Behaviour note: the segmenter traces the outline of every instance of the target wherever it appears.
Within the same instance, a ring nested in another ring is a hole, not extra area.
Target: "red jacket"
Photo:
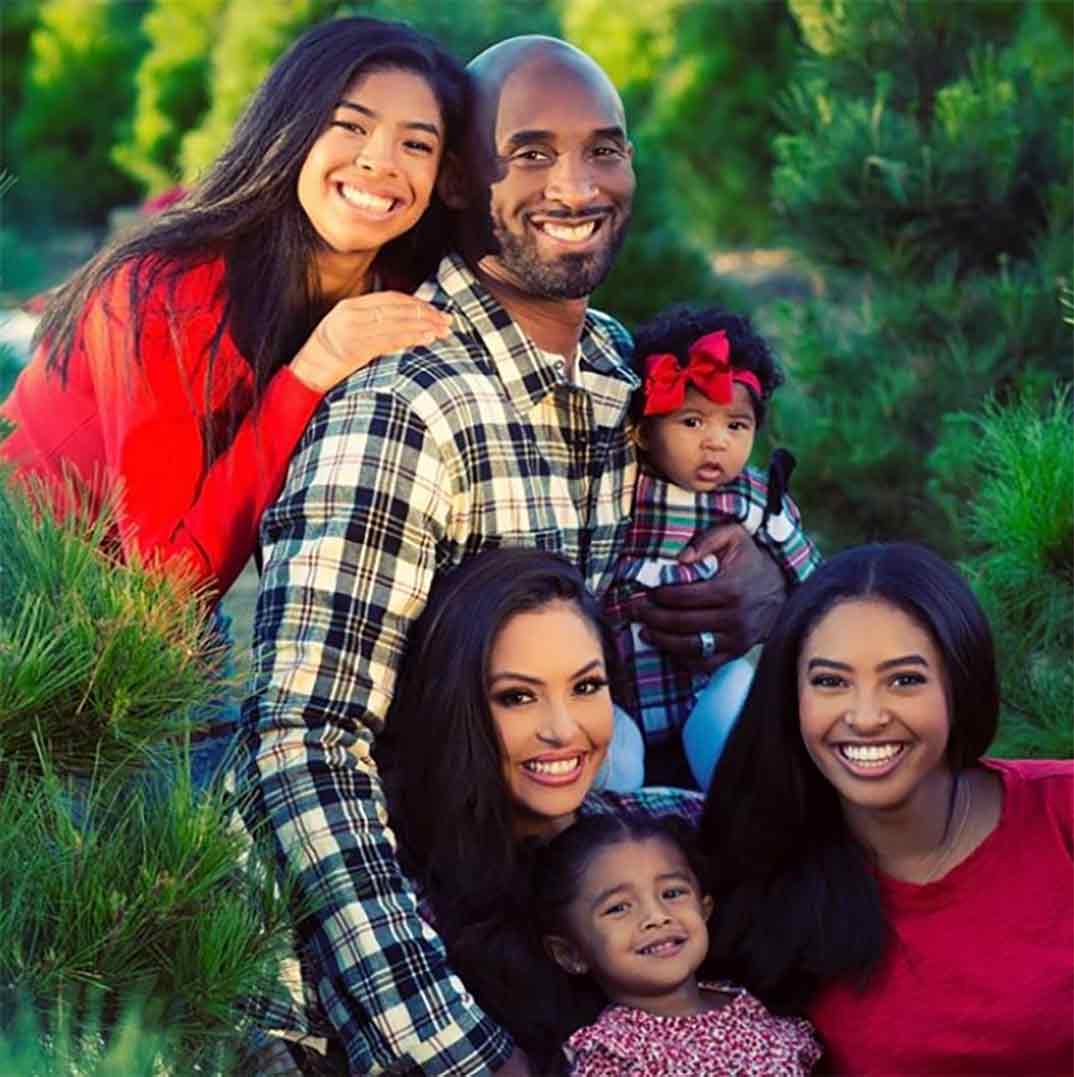
[[[224,263],[218,259],[182,275],[173,296],[171,326],[165,314],[166,284],[160,283],[143,298],[143,325],[137,345],[140,363],[129,360],[129,268],[120,269],[89,305],[81,323],[65,381],[47,369],[42,347],[22,373],[0,411],[17,428],[0,446],[0,458],[14,463],[17,476],[41,475],[61,489],[64,475],[72,470],[86,486],[95,512],[113,490],[123,548],[163,561],[181,556],[198,577],[223,595],[254,550],[261,514],[280,492],[290,457],[322,395],[301,383],[286,365],[273,376],[256,410],[252,406],[253,373],[226,332],[222,338],[211,385],[207,383],[208,348],[224,303]],[[242,417],[234,436],[206,469],[201,422],[207,417],[222,437],[232,408]]]

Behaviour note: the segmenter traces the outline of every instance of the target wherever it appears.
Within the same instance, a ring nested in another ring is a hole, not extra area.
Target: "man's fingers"
[[[741,614],[732,609],[722,607],[666,608],[649,602],[636,604],[636,617],[648,630],[659,632],[666,636],[694,636],[706,630],[719,634],[733,631],[741,619]]]
[[[715,555],[720,559],[726,558],[737,545],[744,540],[749,541],[749,535],[739,523],[728,523],[714,526],[690,541],[679,554],[679,560],[683,563],[694,563],[710,555]]]
[[[685,636],[677,633],[668,633],[646,627],[645,635],[649,642],[661,651],[674,657],[676,661],[695,672],[710,672],[739,655],[722,649],[720,637],[716,636],[716,650],[706,657],[702,652],[700,633]]]

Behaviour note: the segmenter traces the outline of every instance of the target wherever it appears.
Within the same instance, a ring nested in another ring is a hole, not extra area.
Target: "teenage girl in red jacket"
[[[446,332],[447,318],[432,307],[386,285],[414,286],[432,267],[440,250],[440,209],[434,191],[439,165],[463,123],[464,75],[459,65],[430,39],[399,24],[350,17],[315,26],[282,57],[257,92],[219,160],[186,198],[99,254],[56,294],[39,327],[34,355],[0,412],[15,430],[0,446],[0,457],[22,478],[41,476],[63,506],[72,489],[96,511],[111,498],[123,549],[161,562],[179,559],[218,597],[227,590],[254,549],[260,517],[281,487],[291,455],[324,393],[376,356],[430,341]]]

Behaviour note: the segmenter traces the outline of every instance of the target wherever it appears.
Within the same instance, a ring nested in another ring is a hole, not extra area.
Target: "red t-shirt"
[[[124,549],[165,561],[181,556],[199,579],[223,594],[254,550],[261,515],[280,492],[290,457],[322,395],[301,383],[285,365],[272,377],[258,407],[253,409],[253,373],[225,332],[210,385],[207,378],[208,348],[224,303],[224,263],[218,259],[184,273],[172,296],[163,281],[141,299],[144,323],[137,345],[142,362],[132,364],[129,354],[129,267],[121,268],[88,306],[71,357],[66,382],[47,369],[43,347],[20,375],[0,414],[17,428],[0,446],[0,457],[14,463],[17,476],[40,476],[58,485],[69,470],[75,471],[97,510],[109,490],[119,499],[117,513]],[[206,469],[201,421],[208,418],[214,430],[224,430],[230,413],[242,416],[234,436]]]
[[[942,878],[924,886],[878,877],[892,933],[891,947],[863,994],[843,982],[821,992],[810,1011],[835,1073],[862,1075],[972,1074],[1029,1077],[1074,1073],[1074,857],[1072,853],[1072,816],[1074,812],[1074,764],[1070,761],[985,761],[984,765],[1000,773],[1005,791],[999,825],[971,855]]]

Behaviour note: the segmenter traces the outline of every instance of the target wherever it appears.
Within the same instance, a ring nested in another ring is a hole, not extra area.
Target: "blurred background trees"
[[[878,537],[924,539],[951,557],[966,550],[963,506],[975,487],[975,438],[953,413],[976,407],[991,393],[1002,403],[1024,392],[1043,402],[1071,372],[1071,335],[1061,316],[1060,282],[1070,280],[1072,208],[1071,110],[1072,96],[1071,10],[1058,5],[876,1],[846,5],[823,0],[791,0],[808,46],[780,103],[786,131],[774,140],[773,206],[789,241],[825,273],[825,295],[778,311],[779,332],[794,369],[793,384],[775,409],[773,430],[798,456],[797,492],[829,546]]]
[[[0,238],[4,293],[18,299],[39,247],[61,225],[103,231],[109,208],[194,180],[220,150],[243,104],[279,53],[311,23],[338,13],[363,13],[403,19],[433,34],[464,59],[512,33],[563,35],[598,58],[622,90],[635,143],[639,184],[633,228],[616,269],[595,300],[630,325],[671,301],[713,302],[749,311],[776,341],[790,376],[773,407],[770,438],[796,453],[795,493],[825,552],[868,539],[910,538],[926,542],[970,569],[997,620],[1020,713],[1059,700],[1070,717],[1070,615],[1073,490],[1060,465],[1069,464],[1071,327],[1063,315],[1072,280],[1074,11],[1068,0],[664,0],[617,6],[594,0],[370,0],[364,3],[318,0],[5,0],[0,77],[4,97],[3,166],[20,181],[6,196]],[[762,282],[713,272],[758,247],[781,273]],[[13,369],[0,350],[0,384]]]

